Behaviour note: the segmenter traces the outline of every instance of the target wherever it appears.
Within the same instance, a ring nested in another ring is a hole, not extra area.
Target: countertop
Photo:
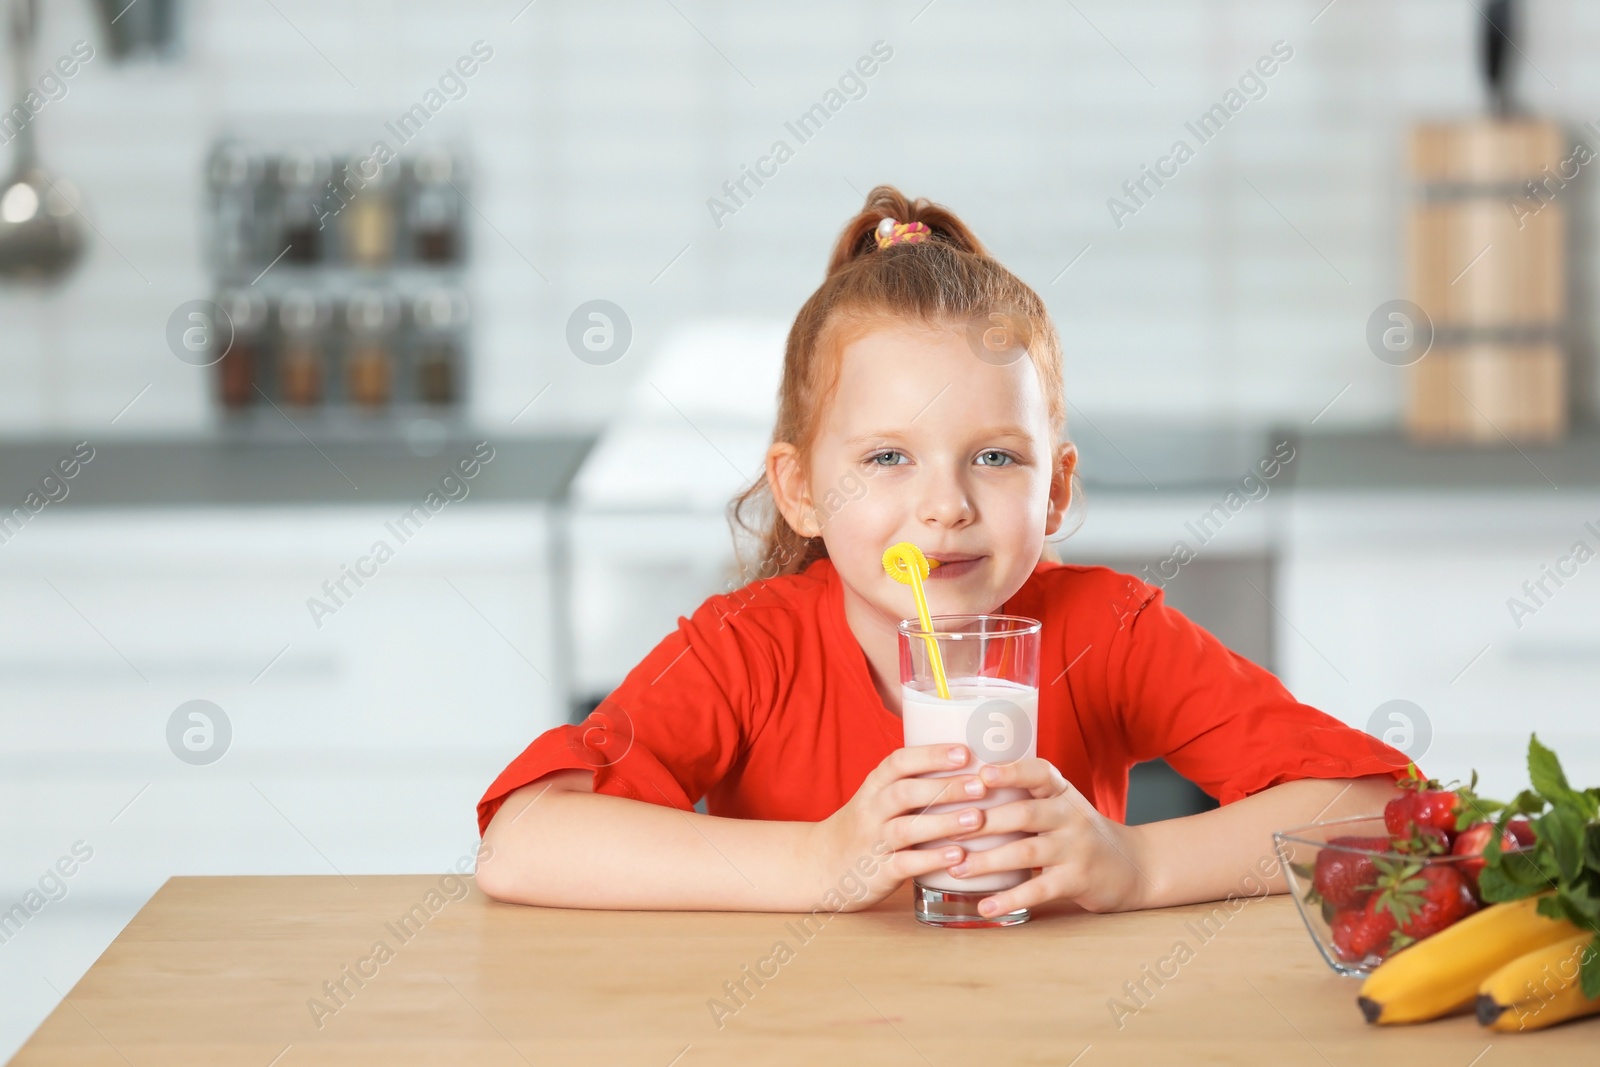
[[[587,436],[494,439],[488,434],[444,441],[432,455],[418,455],[401,443],[247,443],[201,438],[88,440],[94,456],[66,484],[69,507],[183,507],[225,505],[350,505],[415,501],[449,474],[460,459],[472,457],[478,443],[487,440],[494,456],[472,479],[470,500],[524,503],[561,501],[595,438]],[[29,492],[38,490],[60,461],[73,457],[78,439],[56,441],[0,442],[0,514],[22,503]]]
[[[1582,426],[1558,444],[1545,446],[1504,442],[1486,446],[1414,444],[1401,431],[1308,431],[1293,428],[1259,431],[1093,425],[1080,420],[1073,423],[1083,480],[1089,488],[1137,494],[1183,489],[1202,490],[1238,483],[1287,444],[1294,458],[1284,465],[1274,487],[1305,491],[1437,492],[1520,491],[1551,492],[1600,487],[1600,429]]]
[[[1555,446],[1438,447],[1413,445],[1399,432],[1254,431],[1095,425],[1080,419],[1073,422],[1083,480],[1090,490],[1132,495],[1211,490],[1237,484],[1286,445],[1294,452],[1274,482],[1276,490],[1464,493],[1508,490],[1540,493],[1600,487],[1600,430],[1583,428]],[[448,441],[433,455],[417,455],[401,444],[249,443],[199,437],[90,441],[95,456],[68,485],[73,507],[252,505],[339,505],[414,500],[433,486],[483,437],[468,436]],[[561,502],[596,440],[590,435],[490,440],[496,455],[474,480],[472,500],[506,502]],[[18,505],[74,450],[75,440],[0,442],[0,512]]]
[[[417,876],[181,877],[166,882],[19,1051],[15,1065],[143,1063],[301,1067],[318,1064],[671,1064],[1070,1064],[1086,1067],[1212,1063],[1274,1067],[1297,1063],[1467,1064],[1591,1064],[1600,1034],[1600,1018],[1523,1034],[1487,1033],[1469,1016],[1381,1030],[1364,1022],[1355,1004],[1357,982],[1333,974],[1315,951],[1287,896],[1094,916],[1052,904],[1023,926],[986,930],[941,930],[918,925],[910,914],[910,884],[860,913],[609,912],[536,908],[490,902],[464,876]]]
[[[1503,442],[1485,447],[1413,445],[1399,432],[1325,433],[1291,437],[1300,453],[1292,467],[1293,487],[1303,490],[1456,492],[1518,490],[1549,492],[1600,487],[1600,429],[1580,428],[1559,444],[1544,446]]]

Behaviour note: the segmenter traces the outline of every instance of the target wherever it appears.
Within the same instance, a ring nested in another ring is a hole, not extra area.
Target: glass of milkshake
[[[912,619],[898,624],[904,745],[965,744],[972,753],[966,766],[923,776],[940,777],[976,774],[983,764],[1004,764],[1035,756],[1038,725],[1038,677],[1041,622],[1026,617],[998,615],[933,615],[931,631]],[[983,898],[1026,881],[1033,871],[1026,869],[957,878],[942,869],[914,878],[914,917],[930,925],[962,927],[1012,926],[1031,918],[1027,908],[987,918],[977,908]],[[1029,796],[1023,788],[990,789],[982,799],[961,798],[929,807],[926,814],[935,815],[968,807],[987,808]],[[979,852],[1031,835],[1022,832],[971,836],[956,842],[969,852]],[[930,655],[930,637],[939,649],[950,698],[940,698]],[[915,846],[926,850],[947,847],[951,840],[941,839]]]

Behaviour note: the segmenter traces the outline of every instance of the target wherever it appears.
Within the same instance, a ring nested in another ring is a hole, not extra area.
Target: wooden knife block
[[[1560,438],[1567,429],[1565,202],[1576,190],[1562,188],[1561,163],[1572,151],[1559,126],[1549,121],[1477,121],[1421,125],[1412,132],[1409,164],[1417,191],[1409,212],[1407,251],[1410,298],[1428,314],[1434,328],[1432,349],[1410,369],[1407,427],[1413,439],[1429,442],[1547,442]],[[1529,197],[1528,182],[1544,183],[1537,200]]]

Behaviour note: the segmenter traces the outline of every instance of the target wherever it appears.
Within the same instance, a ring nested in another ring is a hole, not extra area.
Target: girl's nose
[[[950,528],[959,528],[971,522],[975,514],[967,494],[959,479],[943,477],[932,479],[922,500],[919,519],[926,524]]]

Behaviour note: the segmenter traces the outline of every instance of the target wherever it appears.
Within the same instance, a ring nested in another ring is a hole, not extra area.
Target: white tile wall
[[[177,64],[116,66],[104,51],[38,119],[46,162],[79,185],[98,234],[82,271],[54,295],[0,291],[0,434],[155,432],[204,428],[209,417],[201,375],[166,352],[162,328],[172,307],[206,291],[198,253],[201,156],[218,129],[339,121],[361,140],[419,97],[444,67],[481,37],[496,55],[422,135],[469,138],[476,161],[477,416],[487,424],[508,420],[547,382],[556,387],[513,431],[602,421],[644,360],[592,368],[571,357],[561,340],[566,315],[581,300],[605,296],[629,310],[643,354],[677,322],[704,312],[789,316],[818,280],[831,239],[868,187],[883,179],[954,205],[1006,262],[1047,294],[1068,344],[1073,401],[1088,414],[1139,414],[1187,420],[1306,421],[1350,382],[1353,386],[1321,424],[1387,422],[1399,411],[1400,380],[1365,351],[1361,331],[1372,307],[1398,293],[1402,134],[1412,120],[1478,111],[1472,5],[1448,0],[1205,0],[1018,0],[981,4],[951,0],[828,0],[756,5],[723,0],[541,0],[515,18],[524,0],[193,2],[187,56]],[[1576,0],[1530,0],[1519,82],[1532,107],[1576,123],[1600,116],[1600,15]],[[719,231],[704,202],[881,37],[896,50],[861,100],[852,101]],[[1104,201],[1161,153],[1278,38],[1296,54],[1248,106],[1119,232]],[[95,33],[85,4],[47,3],[42,61]],[[1588,186],[1571,190],[1589,277],[1596,213]],[[105,424],[147,384],[153,386],[112,430]],[[1584,300],[1580,336],[1587,347],[1596,302]],[[1086,244],[1093,247],[1069,273],[1057,275]]]

